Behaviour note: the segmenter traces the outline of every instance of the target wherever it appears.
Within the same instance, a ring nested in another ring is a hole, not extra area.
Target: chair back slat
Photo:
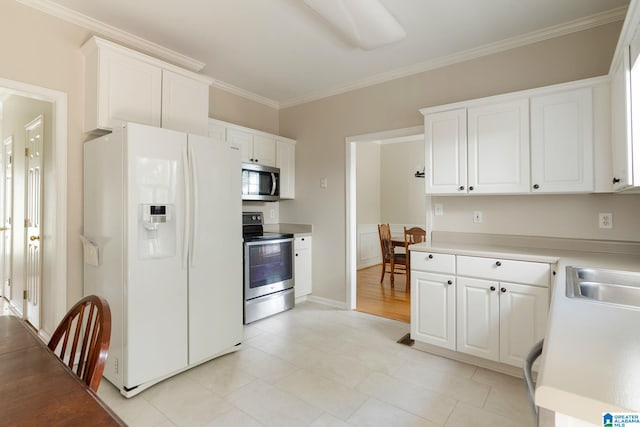
[[[111,315],[109,306],[106,300],[93,294],[82,299],[71,308],[60,323],[49,341],[48,346],[61,360],[73,372],[94,391],[97,391],[102,375],[107,356],[111,332]]]

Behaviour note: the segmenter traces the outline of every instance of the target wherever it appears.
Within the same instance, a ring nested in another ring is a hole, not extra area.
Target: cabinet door
[[[295,267],[295,297],[297,298],[312,293],[312,268],[311,237],[306,236],[304,237],[297,237],[294,243],[295,259],[294,269]]]
[[[467,193],[467,120],[466,109],[459,109],[450,111],[429,114],[425,116],[425,191],[428,194],[451,193]]]
[[[614,190],[621,190],[633,185],[632,165],[631,113],[629,49],[627,47],[623,52],[622,58],[613,70],[611,83],[612,135],[612,156],[613,186]]]
[[[500,316],[498,290],[498,282],[489,281],[462,277],[458,277],[457,290],[457,351],[492,360],[498,361],[500,356],[499,329]]]
[[[168,70],[163,70],[162,75],[162,127],[188,133],[205,136],[208,135],[208,118],[209,96],[209,88],[207,84]]]
[[[208,126],[208,136],[213,139],[220,142],[226,142],[226,132],[227,130],[225,125],[210,120]]]
[[[455,276],[430,274],[418,271],[411,271],[411,337],[416,340],[453,350],[456,348],[455,327],[456,320],[455,315],[456,308],[455,299]]]
[[[532,183],[531,191],[548,193],[577,192],[592,192],[594,188],[592,90],[592,88],[581,89],[531,98],[531,169]]]
[[[468,184],[470,193],[524,193],[529,192],[530,159],[529,152],[529,116],[528,99],[519,100],[476,107],[468,109]]]
[[[89,126],[109,130],[126,122],[134,122],[159,127],[161,123],[162,70],[158,67],[119,53],[105,50],[100,52],[98,86],[98,109],[97,113],[98,121],[96,125],[86,124]]]
[[[278,140],[276,144],[276,165],[280,170],[280,197],[284,199],[295,199],[295,145],[291,143]]]
[[[522,367],[527,354],[533,345],[544,337],[547,319],[549,300],[548,288],[508,283],[500,283],[500,362]]]
[[[233,145],[239,147],[241,151],[241,163],[254,163],[253,150],[253,134],[236,129],[232,128],[227,130],[227,141]]]
[[[276,167],[276,139],[267,137],[260,135],[253,135],[253,154],[254,162],[266,166]]]

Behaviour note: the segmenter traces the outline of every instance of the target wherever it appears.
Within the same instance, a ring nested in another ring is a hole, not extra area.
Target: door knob
[[[9,229],[6,227],[0,227],[0,231],[5,231]]]
[[[495,286],[491,286],[490,289],[491,291],[495,291],[496,289],[496,287]]]
[[[30,239],[31,241],[40,240],[40,236],[30,236]]]

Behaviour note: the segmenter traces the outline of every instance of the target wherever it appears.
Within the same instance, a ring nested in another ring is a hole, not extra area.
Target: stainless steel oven
[[[263,233],[261,213],[243,213],[244,263],[244,324],[249,323],[294,307],[295,302],[294,289],[294,263],[293,234]]]

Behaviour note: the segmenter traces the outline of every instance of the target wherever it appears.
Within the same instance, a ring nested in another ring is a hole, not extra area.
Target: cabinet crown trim
[[[490,103],[507,101],[520,98],[525,98],[578,89],[581,88],[592,87],[600,85],[609,84],[611,80],[610,76],[606,75],[581,80],[529,89],[485,97],[472,99],[458,102],[422,108],[418,111],[424,115],[455,109],[473,107]]]
[[[296,140],[278,135],[247,127],[228,122],[223,121],[218,119],[209,118],[209,123],[218,124],[227,127],[227,128],[241,131],[250,133],[254,135],[265,136],[263,137],[272,138],[287,143],[296,144]]]
[[[93,35],[87,42],[82,45],[81,50],[85,56],[99,48],[105,48],[157,67],[182,75],[209,85],[213,84],[214,80],[211,78],[185,69],[126,47],[117,44]]]

